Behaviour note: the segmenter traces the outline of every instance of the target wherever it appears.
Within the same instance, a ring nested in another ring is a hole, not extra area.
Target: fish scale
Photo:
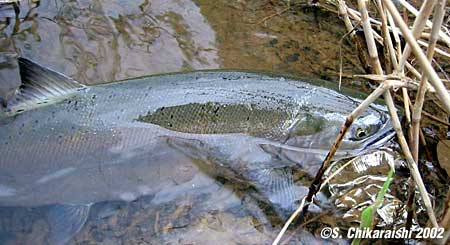
[[[281,130],[285,122],[294,116],[288,114],[289,113],[278,108],[275,110],[260,108],[256,105],[248,104],[230,104],[208,103],[204,104],[196,103],[191,104],[161,108],[145,116],[139,118],[138,121],[156,124],[175,131],[199,134],[214,134],[237,133],[246,133],[250,135],[256,135],[272,131]]]

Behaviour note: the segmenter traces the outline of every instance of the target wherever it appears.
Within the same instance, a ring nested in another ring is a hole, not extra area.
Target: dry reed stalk
[[[414,22],[412,29],[412,34],[416,40],[419,38],[426,24],[425,23],[428,19],[434,7],[436,0],[425,0],[425,1],[422,5],[420,10]],[[402,71],[406,61],[409,57],[411,52],[411,48],[409,43],[407,43],[403,51],[402,57],[401,58],[399,62],[399,67]]]
[[[419,80],[421,80],[422,75],[421,74],[415,67],[408,62],[406,62],[405,65],[407,69],[411,72],[411,74]]]
[[[356,20],[360,21],[361,19],[361,13],[356,10],[355,10],[351,8],[349,8],[349,13],[352,17],[353,18]],[[380,26],[381,26],[382,23],[379,21],[370,17],[369,16],[369,21],[375,25]]]
[[[422,75],[414,106],[413,107],[412,119],[411,132],[411,140],[410,147],[411,147],[414,160],[417,163],[419,159],[419,142],[421,134],[420,124],[423,104],[427,87],[428,82],[426,76]],[[439,0],[436,4],[432,30],[427,51],[427,57],[429,62],[431,62],[433,57],[435,48],[439,37],[439,31],[441,27],[443,21],[444,13],[444,9],[446,0]],[[415,195],[415,189],[410,186],[409,191],[409,195],[407,203],[408,210],[406,224],[406,228],[410,229],[412,225],[413,216],[414,216],[413,208]]]
[[[365,70],[367,69],[365,68],[371,68],[369,67],[369,63],[367,60],[367,56],[365,52],[366,48],[365,49],[365,44],[361,37],[357,35],[355,35],[355,29],[358,25],[354,27],[352,23],[348,14],[348,8],[346,5],[344,0],[339,0],[338,3],[338,10],[339,14],[343,20],[348,33],[350,33],[350,36],[355,44],[357,48],[356,49],[358,53],[358,57]],[[342,73],[340,71],[340,78]],[[341,64],[342,66],[342,61]]]
[[[423,32],[420,37],[421,39],[428,40],[430,39],[431,34],[427,32]],[[446,45],[445,41],[444,43],[442,39],[442,38],[439,37],[438,42],[438,43]]]
[[[353,19],[357,21],[361,21],[360,13],[357,11],[350,8],[348,8],[348,13],[352,19]],[[390,23],[390,26],[388,26],[388,30],[392,31],[395,36],[395,34],[399,35],[403,34],[397,30],[399,29]],[[445,57],[450,58],[450,54],[442,49],[436,48],[435,52]],[[382,22],[379,21],[369,17],[370,23],[378,27],[382,27]],[[373,34],[378,43],[383,43],[383,38],[374,30],[373,29]],[[417,41],[421,46],[428,47],[428,43],[421,40]],[[419,22],[421,26],[428,22],[422,21],[424,22]],[[388,15],[388,19],[390,22],[392,17]],[[416,37],[416,39],[420,37],[424,33],[420,33],[418,37]],[[408,58],[410,50],[408,50]],[[420,18],[424,19],[421,15]],[[397,47],[400,47],[400,45],[397,45]],[[397,40],[396,39],[397,44],[398,44]]]
[[[417,59],[418,62],[430,82],[436,91],[437,96],[441,101],[444,105],[444,107],[449,114],[450,112],[450,96],[444,85],[428,60],[415,40],[411,32],[404,21],[402,19],[399,13],[394,5],[391,1],[383,0],[385,5],[388,10],[392,15],[395,21],[400,28],[403,33],[404,37],[411,47],[412,51]]]
[[[422,66],[422,67],[426,67],[428,64],[428,69],[424,70],[432,75],[435,75],[435,79],[437,76],[437,74],[432,74],[434,72],[435,73],[431,66],[430,62],[424,62],[423,57],[419,58],[418,56],[423,55],[417,44],[413,42],[413,39],[411,34],[407,28],[404,27],[407,26],[403,23],[398,13],[391,4],[388,4],[389,11],[393,14],[401,28],[404,33],[404,35],[407,39],[408,43],[412,46],[413,51],[418,59]],[[440,90],[435,87],[435,89],[443,95],[448,97],[448,94],[445,89]],[[430,219],[433,224],[436,228],[438,224],[436,223],[435,218],[431,218],[434,216],[430,216],[431,212],[429,212]],[[408,223],[410,224],[412,219],[412,213],[410,212],[407,219]],[[431,202],[429,203],[424,200],[424,201],[428,211],[431,206]],[[413,192],[410,191],[411,194],[408,203],[410,203],[413,198]],[[408,163],[412,168],[416,168],[416,165],[412,165],[409,163],[414,161],[408,161]],[[444,86],[441,82],[441,88]],[[429,67],[433,70],[430,72]],[[419,189],[420,191],[420,185],[418,182]],[[407,160],[411,157],[407,156]],[[412,176],[416,179],[415,175]],[[399,141],[403,141],[400,138]],[[424,197],[422,194],[422,198]]]
[[[402,88],[402,93],[404,104],[404,110],[406,119],[406,123],[405,123],[408,128],[407,129],[409,133],[411,133],[410,130],[411,120],[412,122],[411,116],[411,112],[409,104],[410,103],[410,99],[408,94],[408,90],[406,88]]]
[[[420,81],[422,78],[422,77],[421,73],[408,62],[406,62],[405,65],[409,72]],[[435,93],[435,90],[428,81],[427,84],[427,91],[431,93]]]
[[[387,75],[354,75],[351,77],[359,77],[364,78],[366,79],[380,82],[384,81],[389,82],[392,86],[393,89],[404,88],[412,89],[413,90],[417,90],[418,88],[418,84],[414,81],[410,79],[404,78],[400,78],[395,76]]]
[[[426,32],[423,32],[420,36],[420,38],[424,39],[429,40],[430,36],[430,33]],[[441,41],[441,39],[438,40]]]
[[[393,67],[394,70],[397,71],[399,70],[399,66],[393,44],[391,38],[390,34],[387,30],[387,22],[386,12],[387,12],[383,6],[381,0],[377,0],[378,10],[381,20],[382,23],[383,37],[385,41],[385,47],[388,47],[389,53]],[[410,98],[409,100],[408,92],[407,88],[403,87],[402,92],[404,100],[404,104],[405,114],[407,121],[406,125],[410,126],[411,122],[411,117],[409,104]]]
[[[338,3],[338,13],[341,17],[343,20],[348,33],[343,36],[340,41],[339,49],[340,57],[340,62],[339,83],[339,91],[341,88],[343,69],[343,62],[342,57],[343,59],[342,50],[342,45],[344,38],[348,35],[350,36],[352,40],[356,43],[357,42],[355,34],[355,28],[351,22],[349,16],[348,17],[347,7],[344,0],[339,0]]]
[[[382,4],[381,0],[376,1],[381,20],[382,24],[382,31],[384,43],[384,46],[387,47],[388,52],[388,56],[389,56],[391,61],[392,67],[394,70],[398,70],[398,62],[395,49],[393,43],[391,39],[391,36],[388,30],[388,22],[386,12],[382,5]]]
[[[425,111],[422,111],[422,115],[423,115],[436,122],[444,125],[450,127],[450,123],[443,120]]]
[[[394,38],[396,37],[397,50],[399,51],[396,54],[400,61],[402,57],[401,45],[400,40],[395,23],[392,18],[389,12],[385,10],[384,6],[382,5],[381,1],[378,0],[379,10],[380,16],[382,20],[383,25],[385,25],[386,20],[383,20],[384,13],[386,12],[386,14],[394,31]],[[408,208],[407,216],[408,218],[412,217],[414,209],[413,203],[415,190],[415,185],[414,181],[410,178],[408,182],[410,195],[407,204],[407,210]],[[406,88],[402,88],[403,98],[407,121],[407,125],[410,125],[411,120],[410,118],[409,101],[408,93]],[[391,56],[391,60],[396,64],[394,70],[398,72],[400,70],[399,67],[396,56]],[[390,33],[385,33],[384,35],[385,41],[390,40]],[[406,226],[407,228],[409,223],[407,218]],[[403,69],[401,69],[401,75],[403,75]],[[392,43],[389,44],[392,46]]]
[[[285,8],[280,11],[265,17],[256,23],[258,25],[263,24],[261,23],[265,23],[269,20],[276,16],[280,16],[281,15],[285,12],[289,10],[292,7],[290,6],[289,6]]]
[[[360,21],[361,20],[360,13],[354,9],[348,8],[348,13],[352,19],[356,21]],[[388,25],[388,30],[393,32],[395,36],[395,32],[398,36],[402,35],[402,34],[396,26],[391,23],[389,27]],[[377,20],[370,17],[369,16],[370,23],[375,26],[377,27],[381,27],[382,26],[382,22]],[[381,35],[380,37],[376,31],[373,31],[375,36],[375,39],[378,41],[382,40]],[[449,54],[442,50],[440,50],[436,52],[438,52],[445,56],[448,56]],[[421,32],[420,37],[423,37],[428,38],[427,33],[422,33]],[[428,44],[425,42],[419,42],[420,45],[426,46]],[[392,16],[391,18],[389,15],[387,16],[390,23],[392,20]],[[417,10],[417,14],[419,13]],[[443,38],[439,39],[442,40],[442,39]]]
[[[435,49],[435,53],[439,55],[444,56],[446,58],[450,58],[450,54],[447,52],[437,47],[433,48]],[[426,48],[428,48],[428,43],[422,40],[417,40],[418,44]]]
[[[348,15],[348,8],[344,0],[339,0],[338,3],[338,8],[339,14],[342,18],[344,22],[344,24],[348,32],[352,33],[350,34],[351,38],[354,38],[354,29],[353,24],[352,24]]]
[[[374,74],[357,74],[352,76],[357,77],[358,77],[367,79],[375,81],[380,81],[391,80],[402,81],[402,78],[396,74],[377,75]],[[402,83],[404,82],[400,82]]]
[[[329,152],[324,160],[311,185],[307,196],[303,198],[302,203],[298,209],[293,213],[277,237],[273,244],[278,244],[283,235],[286,231],[290,224],[301,212],[306,213],[309,205],[313,200],[317,192],[320,191],[324,183],[322,179],[325,172],[331,163],[333,157],[338,149],[343,138],[354,120],[381,95],[383,94],[387,105],[392,122],[392,124],[414,180],[417,185],[430,220],[434,227],[439,227],[432,206],[429,196],[419,172],[416,162],[405,139],[390,91],[391,86],[404,88],[406,87],[415,88],[406,79],[396,80],[384,80],[390,76],[384,75],[378,56],[375,41],[376,40],[389,49],[388,55],[393,66],[393,68],[402,73],[405,66],[415,76],[421,80],[422,87],[426,89],[430,88],[436,92],[439,98],[444,104],[445,109],[450,113],[450,96],[428,60],[422,52],[414,34],[420,35],[424,27],[423,22],[428,19],[430,12],[433,8],[435,0],[427,0],[423,5],[420,12],[417,13],[418,17],[413,28],[413,32],[410,31],[391,1],[383,0],[376,0],[381,17],[381,22],[373,19],[369,17],[365,4],[365,0],[358,0],[358,4],[359,12],[351,9],[346,6],[344,0],[338,0],[338,13],[343,19],[346,27],[353,38],[353,25],[350,18],[361,22],[364,30],[370,63],[375,71],[376,75],[369,75],[377,78],[375,80],[382,81],[378,88],[373,91],[354,111],[347,116],[346,120]],[[406,61],[411,52],[415,55],[424,73],[420,74],[414,67]],[[401,50],[399,35],[403,35],[407,42],[407,48],[411,50]],[[383,38],[372,29],[371,22],[382,27]],[[397,49],[395,49],[387,30],[393,31]],[[407,95],[407,90],[404,97],[405,105],[410,105],[409,97]],[[428,85],[425,77],[430,80],[432,87]],[[423,135],[419,134],[421,141],[425,141]],[[430,42],[430,49],[437,44]],[[399,27],[394,26],[396,22]]]
[[[404,0],[398,0],[399,3],[403,5],[406,9],[414,15],[417,16],[419,12],[417,11],[418,10],[406,1]],[[439,32],[439,36],[450,48],[450,36],[449,36],[441,30]],[[432,28],[432,22],[427,19],[425,22],[426,26],[430,28]]]
[[[301,202],[299,206],[296,210],[289,218],[284,225],[282,229],[278,234],[274,241],[273,241],[272,245],[278,245],[278,244],[290,225],[301,212],[303,210],[305,203],[306,197],[304,197]]]
[[[395,130],[401,147],[409,166],[412,175],[418,187],[431,222],[432,222],[433,226],[438,227],[438,226],[428,193],[425,187],[417,166],[412,156],[405,138],[403,134],[399,118],[398,117],[392,97],[389,91],[384,92],[384,98],[389,110],[390,115],[394,130]],[[362,24],[366,38],[367,44],[373,65],[376,71],[380,75],[384,74],[379,61],[375,42],[372,34],[371,27],[368,17],[368,12],[365,4],[365,0],[358,0],[358,7],[361,14]],[[385,7],[391,4],[391,8],[393,6],[392,2],[384,0]],[[396,21],[396,16],[390,11]]]
[[[371,24],[370,25],[369,17],[365,2],[364,0],[358,0],[358,5],[359,11],[361,15],[362,26],[363,28],[369,54],[370,60],[370,62],[374,70],[377,75],[383,75],[384,73],[381,67],[381,64],[378,57],[378,54]]]
[[[402,51],[401,39],[400,38],[399,30],[396,26],[391,14],[387,11],[386,10],[386,14],[389,24],[389,25],[392,29],[393,36],[396,44],[397,50],[397,59],[398,61],[401,57]],[[383,8],[384,10],[384,7]]]
[[[356,21],[359,22],[361,21],[361,17],[357,15],[360,13],[357,11],[347,7],[348,13],[348,15]],[[372,30],[372,33],[377,41],[382,44],[383,42],[383,38],[374,30]],[[373,21],[379,25],[382,23],[376,20],[372,19]]]
[[[389,110],[391,117],[393,126],[396,132],[399,143],[405,156],[407,162],[410,169],[411,174],[418,187],[420,193],[430,220],[434,228],[435,227],[439,227],[436,219],[428,193],[421,177],[416,163],[414,160],[402,131],[400,122],[397,115],[395,111],[395,106],[391,96],[386,96],[385,99],[388,108],[392,108]]]
[[[413,111],[412,124],[412,143],[411,147],[413,152],[414,159],[417,163],[419,152],[419,141],[420,123],[422,112],[426,91],[427,79],[423,74],[416,97]],[[434,54],[434,49],[437,43],[439,36],[439,31],[443,22],[445,11],[446,0],[440,0],[436,3],[435,14],[433,20],[433,25],[430,40],[429,46],[427,50],[427,57],[429,62],[431,62]]]

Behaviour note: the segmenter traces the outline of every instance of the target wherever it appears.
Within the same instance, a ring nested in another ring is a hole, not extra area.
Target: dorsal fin
[[[22,84],[11,101],[8,101],[6,108],[6,114],[9,116],[17,114],[27,110],[33,109],[50,103],[54,103],[60,101],[76,92],[86,88],[87,87],[60,73],[44,67],[30,60],[23,58],[19,58],[19,64]]]

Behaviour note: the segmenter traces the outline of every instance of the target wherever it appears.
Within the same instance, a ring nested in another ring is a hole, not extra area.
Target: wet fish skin
[[[178,179],[180,175],[171,171],[181,167],[167,162],[184,162],[188,168],[196,167],[189,159],[178,154],[169,148],[161,149],[163,137],[179,137],[200,140],[212,146],[223,149],[222,154],[232,157],[237,149],[225,146],[252,144],[272,143],[281,138],[272,137],[270,130],[264,134],[266,138],[257,138],[244,134],[201,134],[173,131],[160,126],[137,120],[159,109],[190,104],[205,104],[209,103],[257,105],[266,110],[281,108],[291,117],[286,123],[288,132],[290,125],[295,125],[296,116],[306,113],[327,119],[324,130],[311,135],[302,135],[281,141],[296,146],[311,148],[324,148],[330,145],[323,140],[336,134],[344,116],[351,111],[355,101],[334,91],[298,81],[263,75],[240,72],[196,72],[192,73],[147,77],[96,86],[76,92],[71,96],[57,103],[53,103],[12,116],[3,115],[0,131],[0,190],[8,190],[0,192],[0,206],[10,205],[29,206],[57,203],[91,203],[105,200],[124,199],[157,192],[173,179]],[[380,130],[358,141],[344,140],[344,148],[359,150],[364,148],[384,131]],[[372,107],[362,118],[386,113]],[[381,129],[389,128],[389,121],[378,121],[377,127]],[[148,189],[145,194],[138,188],[143,186]]]
[[[139,118],[138,121],[150,123],[162,126],[171,130],[182,132],[200,134],[215,134],[238,133],[245,133],[254,136],[262,136],[266,133],[271,132],[275,133],[278,128],[281,132],[286,121],[290,120],[293,116],[279,108],[272,110],[264,108],[260,108],[256,105],[248,104],[228,104],[212,103],[210,102],[205,104],[195,103],[170,107],[162,107],[153,112]]]

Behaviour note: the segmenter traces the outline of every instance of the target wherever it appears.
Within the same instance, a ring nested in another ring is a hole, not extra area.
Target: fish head
[[[284,143],[297,147],[320,150],[329,150],[334,143],[342,128],[347,118],[344,114],[333,112],[317,112],[319,113],[310,114],[301,117],[292,129],[288,140]],[[354,120],[348,129],[341,142],[339,149],[342,152],[357,152],[372,147],[379,146],[391,138],[393,131],[389,118],[384,110],[377,110],[373,109],[365,112]]]
[[[388,140],[391,139],[394,134],[390,119],[385,111],[379,111],[371,110],[366,113],[355,119],[344,137],[341,147],[342,149],[355,150],[362,150],[364,149],[378,147]]]
[[[345,139],[355,141],[361,141],[366,139],[374,135],[378,132],[380,131],[384,124],[385,119],[373,114],[368,114],[355,120],[350,127],[346,136]]]

